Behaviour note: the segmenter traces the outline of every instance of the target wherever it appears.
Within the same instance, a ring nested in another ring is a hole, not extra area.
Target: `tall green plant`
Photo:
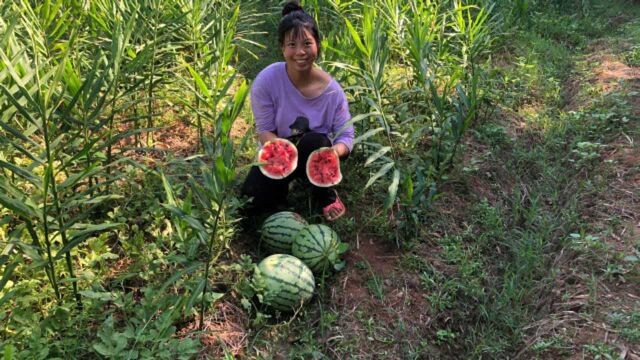
[[[204,274],[197,289],[202,289],[200,313],[200,328],[204,327],[204,315],[207,308],[206,304],[209,274],[212,263],[216,261],[226,248],[230,239],[230,234],[227,230],[232,225],[233,207],[233,200],[231,187],[236,175],[235,167],[236,163],[235,147],[230,138],[230,130],[233,123],[241,111],[248,92],[247,84],[242,82],[237,90],[235,95],[226,105],[217,118],[215,125],[221,130],[205,141],[205,156],[214,164],[208,164],[201,158],[196,158],[196,168],[200,170],[198,177],[189,177],[189,185],[199,211],[198,217],[186,212],[182,202],[178,200],[168,180],[163,176],[168,201],[165,205],[177,218],[185,221],[194,231],[198,239],[205,243],[207,249],[204,267]],[[204,94],[208,92],[203,89]]]
[[[230,226],[227,212],[232,209],[231,186],[235,177],[235,166],[236,158],[234,145],[230,137],[231,126],[240,113],[248,93],[248,87],[244,81],[238,83],[235,70],[229,64],[236,50],[233,40],[240,8],[236,5],[228,15],[232,16],[214,19],[211,24],[212,31],[210,39],[216,52],[204,53],[207,72],[203,74],[186,62],[182,62],[190,77],[183,77],[183,83],[190,89],[194,103],[190,103],[184,100],[185,105],[197,112],[205,122],[211,125],[212,132],[207,137],[203,130],[199,133],[206,137],[201,139],[205,152],[205,158],[214,163],[209,165],[201,157],[195,158],[196,166],[200,171],[199,177],[191,177],[189,181],[190,189],[199,210],[199,216],[188,215],[179,204],[168,181],[165,178],[165,188],[168,200],[167,208],[178,218],[186,222],[193,230],[197,238],[206,243],[207,251],[204,273],[201,283],[197,288],[202,289],[200,316],[200,327],[204,324],[209,273],[211,265],[222,253],[230,238],[226,228]],[[231,88],[236,85],[235,94],[231,97]],[[226,105],[220,109],[221,103]]]
[[[93,82],[99,72],[95,69],[81,86],[64,77],[70,74],[70,55],[77,40],[77,24],[67,19],[63,1],[46,3],[34,8],[26,1],[15,5],[7,13],[12,25],[4,37],[4,44],[16,44],[0,48],[0,58],[3,69],[0,73],[0,104],[5,104],[0,126],[4,129],[0,139],[29,161],[21,164],[0,161],[0,168],[12,174],[12,178],[0,177],[0,186],[3,190],[0,202],[9,209],[31,239],[38,252],[31,252],[19,236],[14,236],[15,245],[25,257],[29,257],[44,268],[58,299],[62,298],[55,263],[64,256],[68,279],[71,283],[77,304],[82,306],[71,252],[92,234],[117,227],[114,223],[84,223],[89,213],[102,203],[116,197],[102,192],[89,179],[102,173],[104,168],[95,162],[99,138],[88,140],[81,127],[73,127],[75,119],[72,110],[83,94],[93,93],[89,98],[97,99],[103,82]]]
[[[493,5],[486,7],[480,7],[473,5],[463,5],[461,1],[456,0],[452,10],[450,28],[453,32],[448,35],[452,37],[452,42],[456,56],[460,60],[460,65],[465,74],[470,74],[468,78],[472,77],[479,64],[482,55],[486,54],[493,42],[491,20]]]
[[[357,115],[350,122],[355,124],[359,135],[355,140],[366,155],[364,166],[372,169],[366,187],[382,182],[387,188],[385,204],[386,209],[406,208],[405,217],[417,220],[414,211],[424,211],[437,197],[437,185],[444,174],[454,163],[463,135],[475,117],[479,96],[478,88],[482,73],[481,62],[492,41],[491,8],[451,1],[388,0],[383,2],[361,2],[353,4],[342,12],[344,27],[324,43],[331,61],[326,64],[343,73],[348,92],[355,98],[352,109]],[[405,83],[391,83],[392,75],[402,70],[411,79]]]

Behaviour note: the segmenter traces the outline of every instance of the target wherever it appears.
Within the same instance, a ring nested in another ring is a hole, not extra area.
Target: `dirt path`
[[[594,283],[584,279],[575,279],[574,283],[566,283],[571,277],[564,277],[563,282],[556,284],[556,291],[565,301],[553,303],[549,315],[532,326],[536,334],[528,339],[527,346],[540,339],[561,335],[565,338],[573,339],[570,345],[574,353],[569,359],[595,358],[600,353],[616,353],[620,359],[640,360],[640,338],[637,333],[640,323],[635,319],[640,309],[640,281],[637,257],[640,253],[640,128],[637,123],[631,125],[628,132],[621,132],[613,139],[602,146],[601,156],[602,164],[596,172],[605,174],[607,183],[604,191],[584,198],[591,206],[585,217],[594,229],[611,229],[602,239],[609,249],[610,259],[606,259],[607,266],[599,281]],[[612,52],[611,44],[599,42],[590,47],[592,54],[586,57],[587,62],[597,64],[587,82],[594,88],[601,89],[603,93],[631,93],[640,91],[640,68],[631,67],[616,59]],[[640,114],[640,97],[632,94],[628,99],[630,106],[629,119],[637,119]],[[563,272],[572,273],[572,261],[558,258],[568,262]],[[627,266],[615,265],[627,261]]]

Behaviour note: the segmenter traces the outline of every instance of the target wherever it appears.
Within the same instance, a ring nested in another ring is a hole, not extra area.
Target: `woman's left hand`
[[[337,143],[332,146],[332,147],[339,157],[341,157],[341,158],[345,156],[349,153],[349,149],[348,148],[345,144],[341,143]]]

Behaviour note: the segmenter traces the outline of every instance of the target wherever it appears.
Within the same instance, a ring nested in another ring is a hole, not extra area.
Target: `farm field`
[[[272,0],[0,1],[0,355],[10,359],[640,359],[640,2],[628,0],[428,0],[306,0],[301,4],[317,21],[323,37],[319,64],[345,88],[356,133],[354,152],[342,164],[343,180],[337,187],[348,213],[334,222],[325,221],[308,199],[305,185],[293,182],[288,206],[311,224],[329,225],[341,240],[338,271],[316,274],[313,298],[290,313],[264,304],[263,286],[253,275],[267,251],[260,247],[263,216],[245,216],[240,188],[257,152],[257,136],[249,103],[251,83],[263,68],[283,58],[275,35],[284,2]]]

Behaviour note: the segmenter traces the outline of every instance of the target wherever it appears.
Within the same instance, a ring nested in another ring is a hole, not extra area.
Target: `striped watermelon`
[[[274,254],[264,259],[256,266],[252,281],[253,286],[256,290],[260,301],[265,304],[282,311],[290,311],[296,309],[303,303],[312,297],[315,287],[315,282],[312,271],[301,261],[294,256],[283,254]]]
[[[338,269],[340,255],[346,250],[346,244],[340,243],[337,233],[327,226],[322,224],[315,224],[304,227],[295,238],[292,245],[292,254],[304,262],[314,273],[321,273],[326,270],[333,268]]]
[[[308,224],[305,219],[297,213],[287,211],[283,211],[270,215],[264,222],[261,229],[261,241],[265,249],[271,253],[291,253],[291,245],[298,232]]]

